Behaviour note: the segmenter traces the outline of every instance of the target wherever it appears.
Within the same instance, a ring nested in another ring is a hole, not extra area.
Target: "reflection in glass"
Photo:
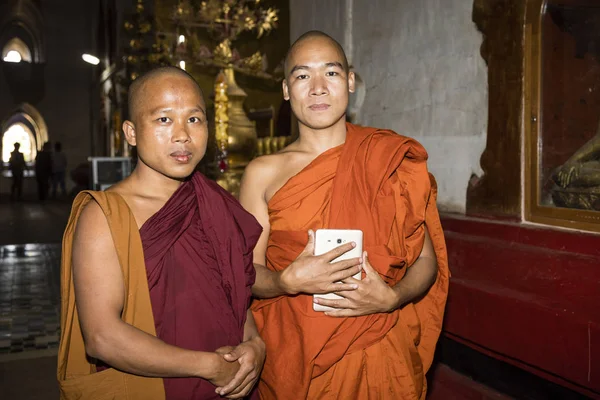
[[[542,56],[541,107],[543,111],[539,145],[541,205],[600,211],[600,5],[596,2],[582,0],[578,1],[550,0],[547,4],[542,20]]]

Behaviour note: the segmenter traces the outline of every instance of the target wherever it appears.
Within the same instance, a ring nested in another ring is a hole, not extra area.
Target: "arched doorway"
[[[23,123],[18,122],[9,126],[2,136],[2,160],[5,164],[9,161],[11,152],[13,149],[15,144],[19,142],[20,148],[20,152],[23,153],[25,161],[30,162],[34,161],[37,153],[35,138],[30,128]]]
[[[14,143],[20,143],[20,152],[23,153],[27,166],[24,174],[25,178],[34,177],[34,162],[38,151],[42,149],[43,144],[49,141],[47,126],[42,116],[37,109],[30,104],[24,103],[10,112],[0,125],[0,132],[1,138],[0,142],[2,158],[2,178],[4,182],[0,183],[0,190],[7,191],[10,186],[10,181],[11,175],[8,162],[11,153],[14,149]],[[27,186],[26,182],[23,190],[27,191]]]
[[[15,37],[8,41],[2,50],[2,59],[6,62],[31,62],[32,60],[31,52],[29,48],[25,42],[19,38]]]
[[[49,141],[47,126],[44,119],[37,109],[30,104],[26,103],[23,103],[9,113],[0,126],[0,133],[3,135],[13,124],[21,123],[28,127],[33,137],[36,150],[40,150],[45,142]],[[1,146],[5,146],[3,142]]]

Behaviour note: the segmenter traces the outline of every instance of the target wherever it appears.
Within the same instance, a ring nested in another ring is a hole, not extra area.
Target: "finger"
[[[352,304],[346,298],[338,299],[328,299],[317,297],[315,297],[313,301],[317,304],[330,307],[333,308],[340,309],[351,308]]]
[[[330,262],[338,257],[351,250],[356,246],[355,242],[350,242],[335,248],[326,253],[324,253],[321,257],[325,259],[326,261]]]
[[[220,348],[214,351],[218,354],[223,355],[230,353],[234,348],[233,346],[224,346]]]
[[[360,299],[360,295],[355,289],[354,291],[350,291],[332,292],[335,294],[341,297],[350,301],[356,301]]]
[[[353,291],[359,288],[358,284],[354,283],[339,283],[335,282],[337,283],[331,283],[328,287],[325,293]]]
[[[222,396],[226,396],[235,390],[245,379],[248,374],[252,371],[252,367],[244,366],[242,365],[232,380],[227,384],[221,388],[217,388],[217,393]]]
[[[349,309],[340,309],[338,310],[326,311],[324,314],[328,316],[335,317],[351,317],[363,315],[357,310]]]
[[[251,373],[247,375],[244,381],[234,390],[229,394],[228,398],[236,398],[245,397],[250,391],[258,375],[254,369]]]
[[[226,354],[223,354],[223,358],[225,358],[225,361],[234,362],[232,361],[237,361],[240,357],[244,355],[244,351],[238,346],[239,347],[231,347],[231,351],[230,349]]]
[[[357,265],[350,268],[345,269],[331,274],[331,280],[335,282],[342,281],[344,281],[360,273],[361,269],[362,269],[361,265]]]
[[[308,241],[306,246],[305,247],[303,252],[310,255],[314,255],[314,231],[312,230],[308,230]]]
[[[239,349],[239,346],[238,348],[234,348],[229,352],[223,355],[226,361],[231,362],[238,360],[244,353],[244,352]]]
[[[238,399],[245,398],[248,396],[254,385],[255,384],[251,383],[246,386],[238,393],[227,396],[227,398],[234,399]]]
[[[353,258],[346,260],[339,261],[332,263],[331,263],[329,268],[332,272],[337,271],[345,270],[353,267],[358,266],[360,267],[363,261],[361,257],[356,257],[358,258]]]
[[[371,276],[376,275],[378,276],[378,274],[374,269],[370,263],[368,258],[368,254],[365,250],[363,253],[363,267],[367,276]]]
[[[352,277],[348,277],[342,281],[343,283],[348,284],[355,285],[358,289],[362,283],[363,285],[363,281],[362,280],[358,280]]]

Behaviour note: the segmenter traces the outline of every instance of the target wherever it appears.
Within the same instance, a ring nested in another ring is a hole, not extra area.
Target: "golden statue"
[[[555,204],[562,207],[593,210],[600,211],[600,124],[595,136],[579,149],[561,166],[556,169],[552,176],[555,185],[552,189],[552,197]]]

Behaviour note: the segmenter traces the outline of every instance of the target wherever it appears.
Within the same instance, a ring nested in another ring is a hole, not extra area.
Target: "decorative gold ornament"
[[[220,73],[217,77],[215,83],[215,98],[214,102],[215,108],[215,138],[218,151],[217,162],[217,166],[220,172],[225,172],[228,168],[227,156],[228,140],[228,135],[229,115],[228,117],[229,105],[227,91],[228,87],[225,75],[224,73]]]
[[[258,52],[248,57],[241,57],[234,47],[234,43],[241,33],[254,31],[258,39],[276,29],[278,18],[278,10],[272,7],[263,8],[258,0],[208,0],[197,3],[192,0],[180,0],[173,12],[173,19],[179,30],[183,28],[192,39],[196,36],[198,31],[207,31],[211,37],[217,44],[212,52],[200,51],[190,55],[194,63],[205,66],[210,65],[222,68],[232,67],[237,72],[267,79],[279,80],[281,76],[267,73],[266,57]],[[198,3],[197,12],[193,11]]]

